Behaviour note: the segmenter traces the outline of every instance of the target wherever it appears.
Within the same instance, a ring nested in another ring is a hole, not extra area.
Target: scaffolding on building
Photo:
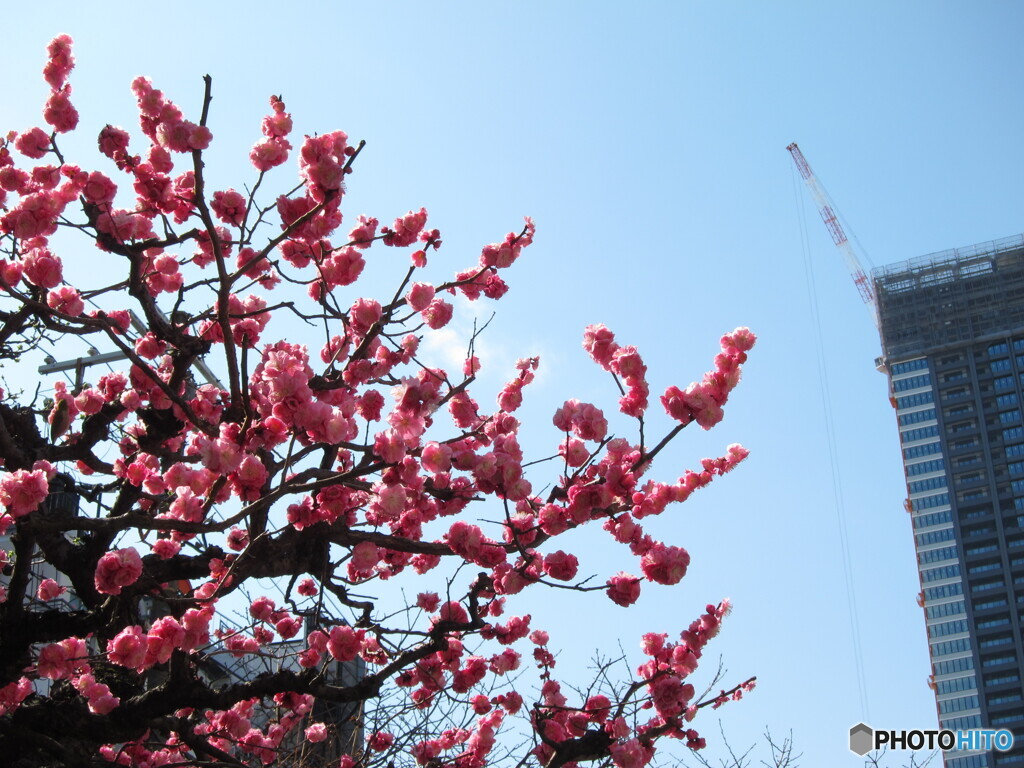
[[[1024,327],[1024,234],[972,246],[944,251],[873,269],[872,278],[882,320],[880,328],[885,356],[888,362],[924,355],[937,348],[1004,336]]]

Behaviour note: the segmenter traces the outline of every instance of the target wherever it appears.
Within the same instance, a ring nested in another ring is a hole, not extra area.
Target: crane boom
[[[810,167],[805,157],[795,142],[787,147],[818,208],[819,213],[835,244],[841,253],[848,269],[862,299],[871,311],[874,322],[878,324],[876,298],[871,283],[862,267],[859,259],[844,231],[827,194]]]

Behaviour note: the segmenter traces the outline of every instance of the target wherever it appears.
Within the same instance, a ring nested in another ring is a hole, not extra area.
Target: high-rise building
[[[1009,729],[1017,744],[1008,753],[995,750],[955,750],[944,753],[945,768],[990,768],[1024,764],[1024,417],[1024,236],[934,254],[873,270],[883,352],[879,366],[889,374],[891,398],[896,409],[922,591],[919,599],[925,615],[939,722],[947,729]]]

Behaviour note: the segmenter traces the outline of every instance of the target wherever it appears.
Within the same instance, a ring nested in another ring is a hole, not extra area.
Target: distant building
[[[992,768],[996,766],[1024,766],[1024,643],[1021,636],[1024,613],[1024,278],[1024,240],[1023,236],[926,256],[874,270],[872,277],[877,297],[883,353],[879,366],[889,374],[891,398],[896,410],[922,591],[920,601],[925,614],[939,721],[943,729],[987,728],[1012,730],[1017,745],[1010,751],[946,751],[945,768]]]

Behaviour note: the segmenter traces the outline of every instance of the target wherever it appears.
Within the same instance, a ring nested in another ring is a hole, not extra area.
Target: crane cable
[[[864,721],[870,720],[857,607],[845,507],[843,500],[841,468],[837,456],[832,408],[818,299],[807,231],[804,197],[800,194],[799,185],[795,168],[790,164],[797,209],[807,292],[816,331],[815,338],[817,352],[819,385],[831,470],[833,495],[839,538],[839,545],[845,585],[847,607],[861,710]]]

